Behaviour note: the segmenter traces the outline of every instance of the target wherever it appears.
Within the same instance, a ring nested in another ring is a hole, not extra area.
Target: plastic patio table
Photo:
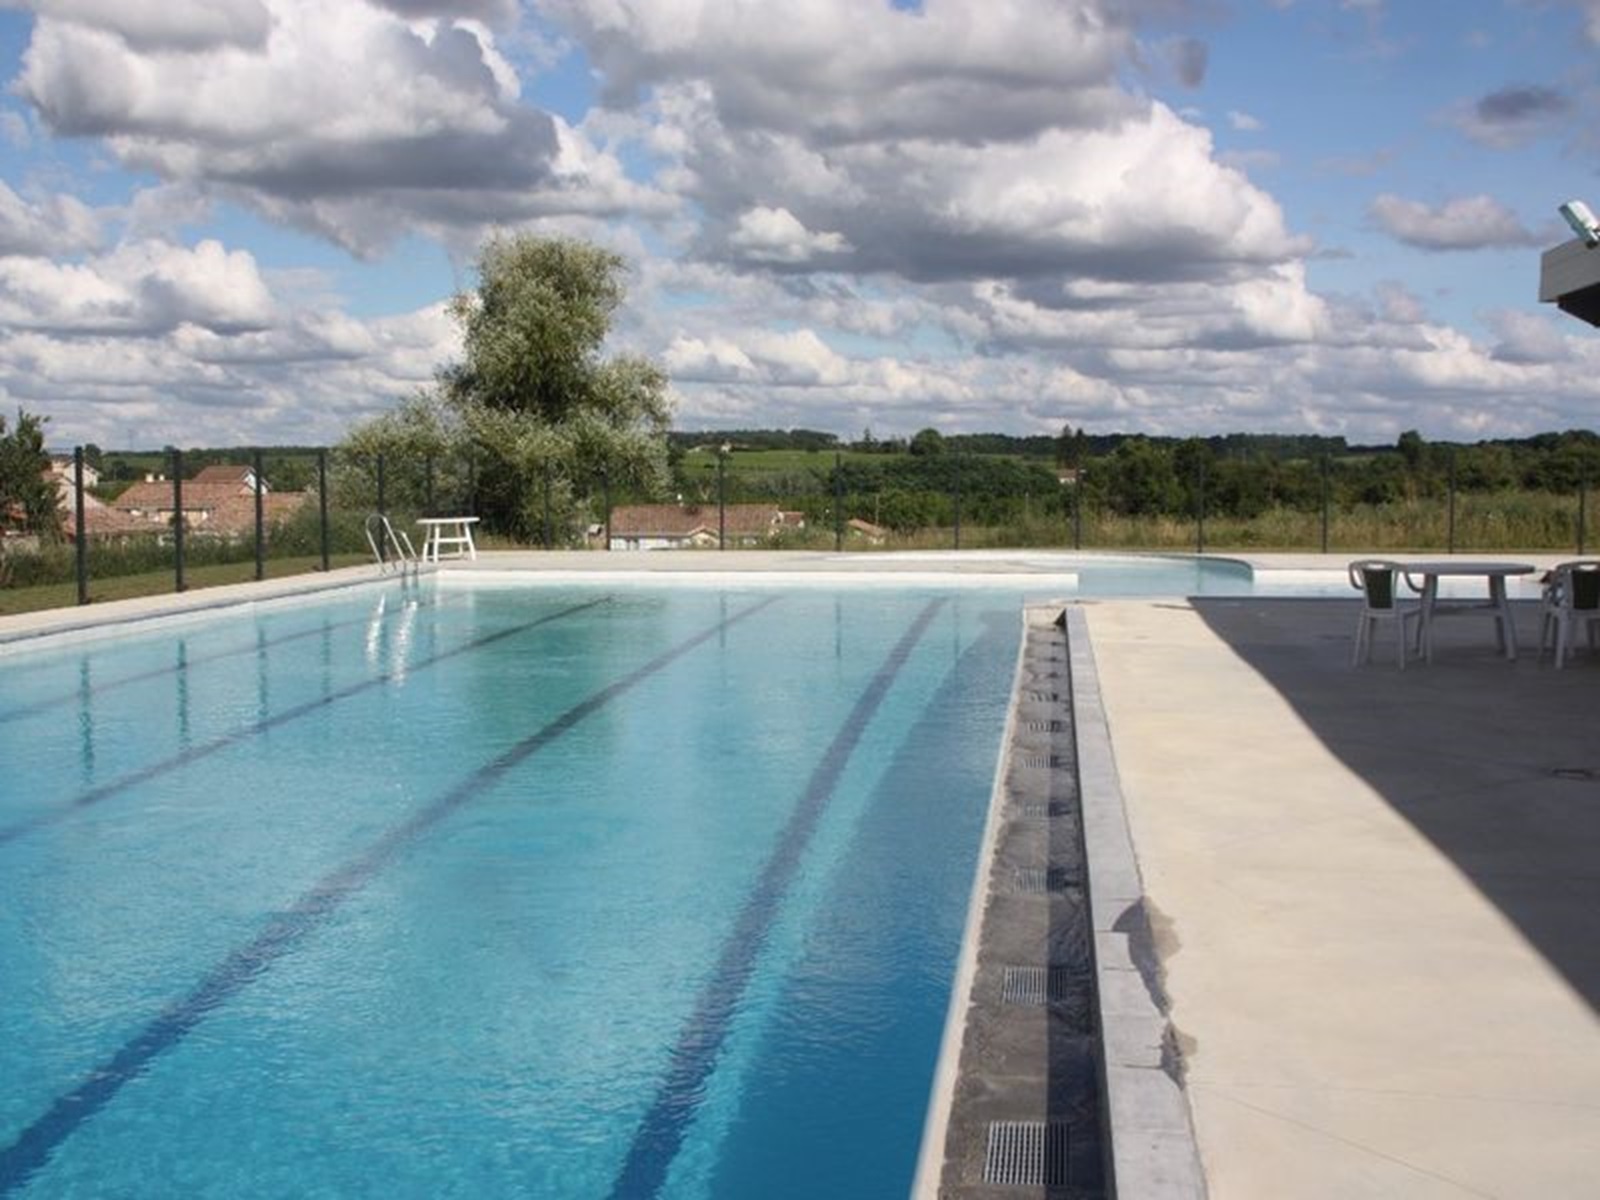
[[[1422,614],[1418,634],[1424,660],[1432,662],[1432,624],[1435,617],[1466,612],[1487,612],[1495,619],[1499,647],[1508,660],[1515,660],[1517,653],[1515,627],[1507,596],[1506,581],[1509,577],[1530,575],[1537,569],[1531,564],[1516,562],[1445,559],[1402,563],[1408,585],[1419,594]],[[1481,577],[1487,581],[1487,598],[1482,602],[1438,604],[1439,579],[1446,577]]]
[[[471,526],[477,523],[479,518],[475,516],[428,518],[418,519],[416,523],[424,529],[425,539],[422,555],[423,561],[437,563],[440,559],[441,549],[451,547],[455,557],[464,557],[475,560],[476,552]]]

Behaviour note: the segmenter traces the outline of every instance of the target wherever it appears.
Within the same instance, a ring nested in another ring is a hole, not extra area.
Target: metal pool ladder
[[[382,574],[394,569],[402,575],[408,572],[414,575],[420,573],[420,560],[405,530],[396,531],[384,513],[372,513],[367,518],[365,524],[366,539]]]

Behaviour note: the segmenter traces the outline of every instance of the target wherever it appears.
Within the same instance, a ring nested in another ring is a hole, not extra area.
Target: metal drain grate
[[[1025,819],[1053,819],[1072,815],[1072,809],[1070,805],[1054,802],[1027,802],[1020,806],[1020,816]]]
[[[1029,690],[1023,694],[1027,700],[1040,703],[1051,703],[1058,702],[1061,698],[1059,693],[1053,691]]]
[[[1073,874],[1061,868],[1018,868],[1016,874],[1016,885],[1019,892],[1034,894],[1064,892],[1074,881]]]
[[[1084,983],[1084,975],[1070,967],[1008,967],[1004,969],[1002,984],[1002,1003],[1035,1006],[1035,1007],[1076,998]]]
[[[1061,768],[1068,765],[1063,757],[1055,755],[1025,755],[1020,757],[1020,763],[1024,768],[1039,770],[1052,770]]]
[[[1068,1184],[1068,1159],[1069,1125],[1061,1122],[1003,1122],[990,1122],[982,1181],[987,1184],[1030,1186],[1063,1187]]]
[[[1023,726],[1026,731],[1036,733],[1044,732],[1053,733],[1063,732],[1067,729],[1065,723],[1059,720],[1030,720],[1023,722]]]

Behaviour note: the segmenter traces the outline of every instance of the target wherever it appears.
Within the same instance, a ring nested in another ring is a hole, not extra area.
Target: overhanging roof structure
[[[1590,247],[1583,239],[1575,238],[1542,253],[1539,298],[1543,302],[1554,302],[1564,311],[1595,326],[1600,326],[1600,246]]]

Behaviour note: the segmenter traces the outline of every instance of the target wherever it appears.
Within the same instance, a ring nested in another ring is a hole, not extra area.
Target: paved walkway
[[[1514,664],[1496,657],[1487,619],[1441,622],[1434,665],[1349,667],[1355,607],[1334,600],[1108,601],[1086,606],[1113,742],[1180,1042],[1201,1155],[1214,1200],[1351,1198],[1584,1197],[1600,1195],[1600,659],[1581,655],[1560,673],[1528,654]],[[1520,606],[1523,646],[1537,646],[1536,605]]]

